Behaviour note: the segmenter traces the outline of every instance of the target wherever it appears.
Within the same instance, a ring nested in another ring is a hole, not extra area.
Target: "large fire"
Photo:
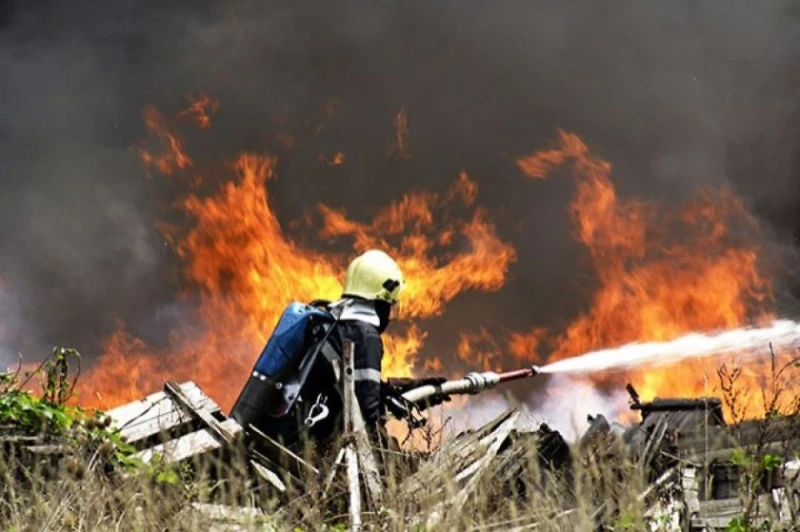
[[[568,163],[576,180],[576,194],[569,211],[578,239],[587,249],[597,277],[597,287],[588,310],[571,323],[565,331],[552,340],[551,361],[636,341],[664,341],[694,331],[713,331],[766,322],[772,319],[773,285],[758,269],[758,250],[755,243],[760,233],[757,223],[731,191],[703,189],[690,201],[675,210],[665,210],[656,204],[638,200],[626,201],[618,197],[610,178],[610,164],[594,155],[575,134],[560,132],[556,146],[518,160],[518,167],[528,177],[542,179]],[[643,398],[720,395],[719,360],[703,359],[684,363],[666,370],[640,371],[627,375]],[[743,393],[761,389],[768,383],[769,363],[751,363],[742,372],[736,385]],[[747,416],[763,414],[765,405],[760,393],[745,398]],[[524,340],[539,342],[543,336],[540,329],[530,334],[516,337],[516,352],[525,347]],[[789,354],[783,353],[778,362],[788,362]],[[614,375],[616,386],[623,376]],[[780,385],[797,386],[785,380]]]
[[[417,355],[427,339],[424,319],[443,314],[449,301],[467,290],[496,291],[505,285],[516,254],[514,247],[498,237],[489,214],[477,204],[479,186],[465,173],[459,174],[446,192],[414,191],[377,211],[368,223],[350,218],[344,208],[319,204],[304,220],[316,224],[317,238],[342,245],[343,253],[324,253],[291,240],[273,209],[268,182],[277,178],[277,159],[269,154],[243,153],[228,166],[230,175],[221,190],[207,196],[191,188],[178,205],[191,221],[190,228],[163,227],[183,263],[183,272],[190,288],[185,297],[196,302],[182,329],[173,332],[166,347],[150,347],[121,327],[106,343],[104,352],[83,382],[81,402],[104,408],[138,398],[160,387],[165,379],[193,379],[226,409],[231,406],[276,320],[289,301],[338,297],[343,269],[355,253],[377,246],[396,256],[408,279],[397,330],[385,339],[384,372],[392,377],[448,370],[447,361],[430,357],[418,362]],[[479,329],[464,333],[454,350],[461,361],[477,369],[500,370],[504,351],[524,363],[539,362],[540,351],[553,360],[632,341],[669,339],[690,331],[728,328],[771,318],[772,286],[758,271],[758,251],[745,233],[758,234],[757,225],[731,191],[704,190],[678,210],[665,210],[649,202],[619,199],[610,178],[610,164],[593,155],[576,135],[562,132],[553,148],[517,160],[519,169],[527,176],[540,180],[568,165],[576,179],[576,194],[569,210],[579,240],[587,249],[598,282],[590,306],[563,332],[554,334],[533,323],[528,331],[506,333]],[[182,123],[207,128],[218,103],[204,96],[169,120],[152,107],[144,111],[145,124],[161,149],[138,149],[145,166],[164,175],[188,174],[194,167],[176,127]],[[656,396],[689,396],[712,393],[716,367],[714,361],[689,363],[668,371],[640,372],[629,376],[645,398]],[[387,154],[401,159],[409,157],[407,115],[402,108],[395,119],[395,140]],[[762,384],[755,368],[742,376],[745,387]],[[323,157],[324,164],[343,165],[344,153]],[[455,206],[472,213],[465,219],[451,218]]]
[[[328,242],[344,240],[349,252],[329,255],[301,246],[288,238],[272,207],[267,182],[276,178],[276,158],[267,154],[244,153],[230,165],[231,177],[216,195],[203,197],[191,190],[179,205],[193,222],[187,231],[165,226],[164,231],[185,263],[184,273],[199,301],[184,329],[174,332],[167,348],[151,348],[121,328],[106,343],[104,352],[83,384],[81,402],[104,407],[135,399],[161,386],[165,378],[194,380],[226,409],[231,406],[281,312],[291,300],[308,301],[319,298],[335,299],[340,295],[343,270],[355,253],[376,246],[395,255],[409,282],[401,300],[401,317],[418,320],[441,314],[447,302],[466,290],[496,290],[504,285],[509,265],[515,260],[515,249],[499,239],[486,213],[475,205],[478,185],[462,172],[444,194],[414,192],[378,211],[368,224],[349,219],[345,211],[319,204],[318,210],[322,223],[318,236]],[[160,142],[163,152],[157,155],[140,148],[143,163],[166,175],[192,168],[192,160],[185,154],[174,124],[186,114],[180,113],[172,124],[151,107],[145,110],[146,125]],[[419,323],[400,324],[397,331],[385,338],[384,369],[388,375],[410,376],[426,334]],[[468,220],[448,220],[447,211],[454,202],[473,210]]]

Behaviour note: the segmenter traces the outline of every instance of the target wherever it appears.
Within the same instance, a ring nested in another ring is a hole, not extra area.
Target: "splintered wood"
[[[576,471],[606,471],[605,475],[587,477],[599,496],[582,509],[576,500],[563,496],[556,513],[545,518],[562,529],[576,529],[582,511],[595,523],[618,516],[619,510],[608,490],[619,488],[622,464],[639,469],[650,482],[637,497],[650,523],[659,522],[668,530],[721,531],[745,511],[739,497],[744,468],[733,459],[737,453],[758,466],[766,455],[781,468],[761,476],[752,502],[761,523],[792,525],[800,520],[800,420],[797,416],[773,416],[728,426],[723,418],[719,399],[658,399],[648,403],[634,403],[642,415],[642,422],[618,431],[602,416],[588,416],[590,425],[581,439],[570,446],[556,431],[541,423],[538,430],[530,430],[530,419],[524,407],[513,408],[477,430],[469,431],[449,440],[400,483],[400,492],[409,503],[408,511],[420,511],[411,521],[427,528],[447,528],[470,504],[471,498],[489,495],[501,502],[513,496],[516,504],[531,500],[532,490],[555,489],[568,495]],[[167,383],[163,391],[108,412],[114,426],[139,450],[137,456],[147,462],[160,455],[166,462],[179,462],[222,450],[241,440],[254,447],[247,452],[248,474],[285,496],[297,490],[287,488],[290,483],[302,490],[308,478],[317,478],[326,493],[338,472],[349,487],[351,529],[366,525],[364,509],[373,512],[381,507],[384,486],[354,394],[352,348],[349,344],[343,360],[341,383],[344,401],[344,443],[327,479],[320,478],[321,470],[251,426],[247,431],[221,413],[218,405],[193,383]],[[539,526],[540,513],[532,511],[511,521],[487,525],[487,530],[532,530]],[[536,480],[519,491],[520,479],[531,472],[532,462]],[[256,449],[266,449],[282,458],[278,461],[264,457]]]
[[[141,400],[121,406],[106,413],[112,418],[112,426],[120,430],[120,434],[139,450],[136,457],[148,463],[157,455],[166,462],[177,462],[220,449],[223,444],[232,442],[243,430],[234,420],[225,418],[218,405],[193,382],[188,382],[178,385],[168,381],[164,391],[150,395]]]
[[[142,440],[180,428],[193,421],[193,417],[172,400],[166,392],[162,391],[148,396],[141,400],[124,405],[112,410],[106,413],[112,418],[112,425],[120,430],[122,435],[126,437],[128,442],[133,444]],[[219,406],[192,382],[180,384],[180,388],[189,400],[194,409],[211,413],[216,413],[220,411]]]

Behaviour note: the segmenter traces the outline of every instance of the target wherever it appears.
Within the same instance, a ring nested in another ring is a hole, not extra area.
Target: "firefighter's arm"
[[[378,423],[381,412],[381,362],[383,350],[381,341],[376,332],[375,334],[365,334],[363,340],[357,346],[354,368],[355,393],[365,421],[368,426],[373,426]]]

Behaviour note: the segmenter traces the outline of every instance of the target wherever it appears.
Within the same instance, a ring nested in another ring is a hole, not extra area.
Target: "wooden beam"
[[[298,455],[270,437],[251,424],[248,425],[248,430],[255,434],[262,443],[281,454],[289,457],[299,465],[307,469],[315,475],[319,475],[319,470],[304,460]]]
[[[253,469],[258,475],[261,478],[277,489],[280,493],[286,493],[286,486],[280,479],[276,473],[264,465],[251,458],[250,462]]]
[[[120,430],[120,434],[126,438],[129,444],[139,445],[160,434],[184,427],[187,423],[195,423],[195,418],[174,402],[173,398],[164,392],[148,395],[144,400],[123,405],[106,413],[112,418],[112,427]],[[185,395],[190,401],[194,409],[202,410],[212,414],[219,411],[218,405],[207,396],[192,382],[182,383],[181,388]]]
[[[352,437],[355,443],[355,449],[360,467],[366,482],[367,492],[373,510],[380,508],[382,495],[382,486],[375,456],[372,451],[365,423],[355,393],[354,368],[354,354],[355,344],[351,342],[345,342],[343,352],[344,377],[343,381],[344,385],[345,420],[346,426],[345,433],[347,437]]]
[[[142,418],[143,414],[146,416],[155,408],[168,408],[172,402],[170,397],[163,391],[148,395],[142,399],[119,406],[105,413],[112,418],[113,425],[118,428],[122,428],[136,423]],[[196,405],[201,402],[209,401],[213,404],[208,405],[207,409],[210,411],[218,411],[219,407],[207,396],[202,391],[193,381],[188,381],[179,385],[183,391],[193,402]]]
[[[350,496],[349,505],[349,509],[351,530],[355,532],[361,529],[361,503],[358,460],[356,452],[349,444],[345,449],[347,468],[348,487]]]
[[[329,491],[332,484],[335,479],[338,469],[342,464],[345,458],[345,447],[342,447],[339,452],[323,485],[323,494],[327,496],[328,490]]]
[[[133,456],[149,463],[155,455],[162,455],[166,463],[182,461],[197,455],[203,454],[220,448],[220,443],[216,436],[207,429],[203,429],[139,452]],[[242,429],[234,420],[230,419],[220,424],[224,430],[234,434]]]
[[[293,483],[296,487],[300,487],[304,486],[304,482],[290,471],[274,461],[270,458],[253,449],[248,451],[248,456],[251,462],[255,462],[260,464],[266,468],[274,468],[278,470],[283,474],[283,478]]]
[[[241,426],[235,433],[230,431],[213,417],[210,413],[204,410],[195,408],[190,399],[184,393],[178,384],[173,381],[169,381],[164,385],[164,390],[186,411],[192,416],[202,422],[206,429],[220,441],[229,444],[233,443],[236,435],[241,432]],[[235,422],[238,427],[238,423],[232,420],[227,420]]]

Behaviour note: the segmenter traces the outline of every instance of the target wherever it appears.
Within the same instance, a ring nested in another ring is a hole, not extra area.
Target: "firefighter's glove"
[[[439,392],[433,395],[424,399],[422,399],[416,402],[417,407],[421,410],[440,405],[440,404],[451,401],[451,396],[447,394]]]
[[[380,387],[381,402],[385,408],[387,410],[396,417],[402,419],[411,419],[413,416],[413,411],[415,407],[414,403],[406,400],[396,388],[388,382],[382,381]]]

